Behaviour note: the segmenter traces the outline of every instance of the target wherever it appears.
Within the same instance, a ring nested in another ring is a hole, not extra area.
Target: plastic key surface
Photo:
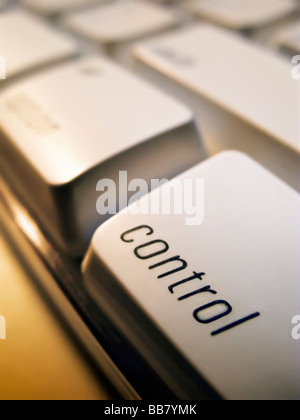
[[[94,230],[114,211],[97,210],[96,206],[102,186],[97,183],[103,179],[109,179],[115,186],[119,185],[119,171],[125,172],[128,180],[141,178],[149,182],[153,178],[170,178],[193,165],[203,157],[203,151],[191,112],[184,106],[106,59],[91,57],[63,65],[23,81],[2,92],[0,100],[0,134],[1,166],[46,229],[64,249],[71,253],[82,254]]]
[[[217,395],[227,399],[299,399],[300,389],[299,341],[294,339],[297,326],[292,324],[299,311],[300,241],[299,232],[300,197],[296,192],[248,157],[236,152],[225,152],[195,167],[111,219],[97,230],[83,264],[83,272],[86,286],[95,300],[133,345],[178,397],[196,399],[204,397],[213,398]],[[177,191],[177,200],[171,202],[169,215],[149,211],[165,201],[172,191]],[[178,181],[184,191],[192,180],[193,186],[190,203],[178,189]],[[204,219],[197,225],[190,222],[204,204]]]
[[[62,34],[25,12],[21,11],[9,11],[0,15],[0,54],[5,58],[7,78],[18,75],[24,72],[71,57],[76,54],[77,50],[76,44],[67,36]]]
[[[257,160],[294,188],[300,191],[300,124],[299,120],[300,98],[300,82],[292,77],[292,66],[287,60],[230,31],[203,24],[180,30],[139,43],[132,49],[136,60],[135,68],[138,72],[182,100],[194,110],[208,150],[213,154],[222,150],[235,149],[245,152]]]
[[[270,23],[284,17],[289,14],[295,11],[299,5],[297,5],[297,1],[291,0],[253,0],[249,1],[245,0],[192,0],[189,4],[188,8],[198,16],[212,21],[220,25],[226,26],[232,29],[256,28]]]
[[[133,0],[126,2],[119,2],[107,5],[100,5],[99,7],[76,13],[70,15],[65,18],[65,24],[76,32],[102,44],[113,44],[120,43],[167,29],[174,25],[177,21],[175,14],[160,6],[142,1]]]
[[[77,8],[84,8],[93,4],[98,3],[104,0],[19,0],[23,5],[31,9],[35,12],[43,15],[47,15],[51,16],[70,11]]]

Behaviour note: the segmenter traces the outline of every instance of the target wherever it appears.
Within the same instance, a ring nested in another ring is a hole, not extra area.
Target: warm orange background
[[[109,399],[113,397],[106,383],[95,371],[76,342],[64,328],[58,318],[52,311],[16,258],[0,230],[0,315],[5,316],[7,325],[7,340],[0,340],[0,399]]]

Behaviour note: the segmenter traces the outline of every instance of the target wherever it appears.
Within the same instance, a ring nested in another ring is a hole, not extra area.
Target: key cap
[[[239,152],[225,152],[193,168],[144,198],[100,227],[95,234],[83,265],[84,282],[90,293],[101,308],[176,395],[182,399],[209,397],[216,397],[212,390],[224,399],[298,399],[300,390],[299,342],[292,339],[292,318],[300,312],[299,300],[300,250],[299,231],[300,197],[296,192],[255,162]],[[172,197],[171,191],[175,191],[175,199],[170,201],[170,214],[151,214],[152,205],[168,208],[166,197]],[[188,222],[204,204],[204,219],[202,224],[191,226]],[[186,181],[192,181],[194,188],[188,190]],[[179,201],[183,212],[178,212]],[[186,200],[183,191],[189,191]]]
[[[88,38],[104,46],[111,53],[115,55],[120,55],[120,49],[125,43],[135,39],[141,38],[153,33],[168,29],[176,24],[178,20],[174,13],[158,5],[148,3],[138,0],[136,1],[132,0],[127,2],[118,2],[101,6],[82,12],[72,14],[64,19],[65,25],[80,35]]]
[[[103,208],[97,209],[98,198],[106,191],[105,182],[116,188],[122,183],[134,181],[128,194],[128,201],[135,191],[134,180],[141,179],[150,183],[152,178],[171,178],[203,158],[203,152],[191,113],[188,109],[154,88],[105,59],[92,57],[62,66],[20,83],[2,93],[0,101],[0,112],[1,140],[0,144],[1,168],[12,181],[19,193],[47,231],[63,250],[73,255],[81,255],[96,228],[120,207],[127,206],[127,200],[120,195],[121,199],[112,204],[110,199],[107,211]]]
[[[35,12],[46,15],[55,15],[78,8],[83,8],[104,0],[19,0],[23,5],[31,9]]]
[[[300,54],[300,21],[298,21],[291,24],[286,27],[285,27],[276,34],[273,40],[273,41],[278,48],[282,50],[287,51],[293,54]]]
[[[293,0],[253,0],[249,1],[245,0],[194,0],[188,3],[188,8],[196,15],[232,29],[238,29],[254,28],[266,25],[290,14],[297,9],[297,2]]]
[[[72,56],[77,52],[77,48],[74,42],[66,36],[40,22],[39,20],[22,11],[14,11],[0,14],[0,54],[5,58],[6,64],[7,77],[15,76],[19,74],[38,67],[65,59]],[[16,37],[16,30],[18,35]]]
[[[213,154],[226,149],[238,149],[248,154],[261,163],[294,188],[300,191],[300,154],[299,110],[300,96],[299,82],[291,77],[292,66],[284,58],[224,29],[220,29],[205,24],[178,31],[137,44],[133,50],[136,71],[154,82],[173,95],[178,96],[194,110],[209,153]]]

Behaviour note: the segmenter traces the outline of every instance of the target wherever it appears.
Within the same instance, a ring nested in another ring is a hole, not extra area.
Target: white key
[[[0,15],[0,54],[5,58],[6,64],[7,77],[14,76],[37,67],[61,60],[72,56],[77,52],[77,48],[74,42],[64,35],[59,34],[58,32],[42,23],[37,19],[21,11],[13,11]]]
[[[48,15],[55,15],[74,9],[89,6],[97,2],[100,2],[104,0],[19,0],[24,6],[28,7],[38,13]]]
[[[64,19],[65,25],[77,33],[94,41],[110,48],[119,46],[134,39],[141,38],[153,33],[168,29],[176,24],[178,20],[174,13],[158,5],[147,3],[140,0],[131,0],[127,2],[118,2],[101,6],[85,11],[72,14]],[[115,54],[119,54],[114,51]]]
[[[195,371],[224,399],[298,399],[300,394],[300,379],[299,342],[292,339],[292,318],[300,314],[299,293],[300,259],[299,223],[300,199],[298,194],[245,155],[234,152],[225,152],[197,166],[129,208],[112,219],[97,230],[83,264],[83,273],[86,286],[97,303],[179,398],[201,398],[205,392],[200,381],[192,376]],[[204,179],[204,222],[197,226],[188,226],[187,221],[193,213],[186,204],[203,205],[202,193],[197,197],[195,188],[189,200],[181,201],[186,214],[172,214],[167,215],[141,214],[137,211],[159,202],[168,196],[172,186],[191,180],[195,183]],[[189,369],[182,359],[188,363]]]
[[[151,178],[170,178],[196,163],[202,157],[200,144],[191,113],[187,108],[105,59],[89,58],[43,73],[2,92],[0,103],[0,125],[2,130],[0,148],[1,167],[16,183],[20,193],[48,231],[61,246],[72,254],[82,254],[93,232],[109,216],[97,214],[96,206],[98,195],[96,188],[101,179],[110,179],[118,185],[120,171],[128,171],[128,182],[133,179],[140,178],[150,182]],[[120,202],[120,208],[126,206],[127,202]]]
[[[291,24],[286,27],[285,27],[277,33],[276,34],[273,40],[275,44],[278,48],[292,52],[294,54],[300,54],[300,21],[298,21]]]
[[[214,153],[226,149],[236,149],[241,150],[252,156],[295,188],[300,189],[299,181],[300,177],[300,140],[299,119],[300,83],[292,78],[292,66],[282,57],[270,51],[263,49],[234,33],[205,24],[182,30],[138,44],[133,51],[136,61],[136,70],[173,94],[178,96],[194,109],[209,152]]]
[[[282,18],[296,10],[297,6],[297,1],[293,0],[209,0],[192,0],[188,7],[192,12],[201,17],[222,25],[235,29],[253,28],[265,25],[271,22]]]

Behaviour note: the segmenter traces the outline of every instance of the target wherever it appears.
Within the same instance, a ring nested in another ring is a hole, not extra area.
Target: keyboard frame
[[[84,287],[81,276],[80,259],[73,259],[60,252],[42,230],[34,217],[23,204],[9,185],[0,170],[0,227],[9,243],[13,246],[21,262],[32,278],[34,282],[49,299],[51,306],[55,308],[58,316],[61,316],[97,367],[100,373],[104,375],[119,394],[121,399],[132,400],[152,399],[157,400],[165,399],[177,401],[176,397],[151,368],[136,352],[130,343],[117,330],[101,311],[91,298]]]

